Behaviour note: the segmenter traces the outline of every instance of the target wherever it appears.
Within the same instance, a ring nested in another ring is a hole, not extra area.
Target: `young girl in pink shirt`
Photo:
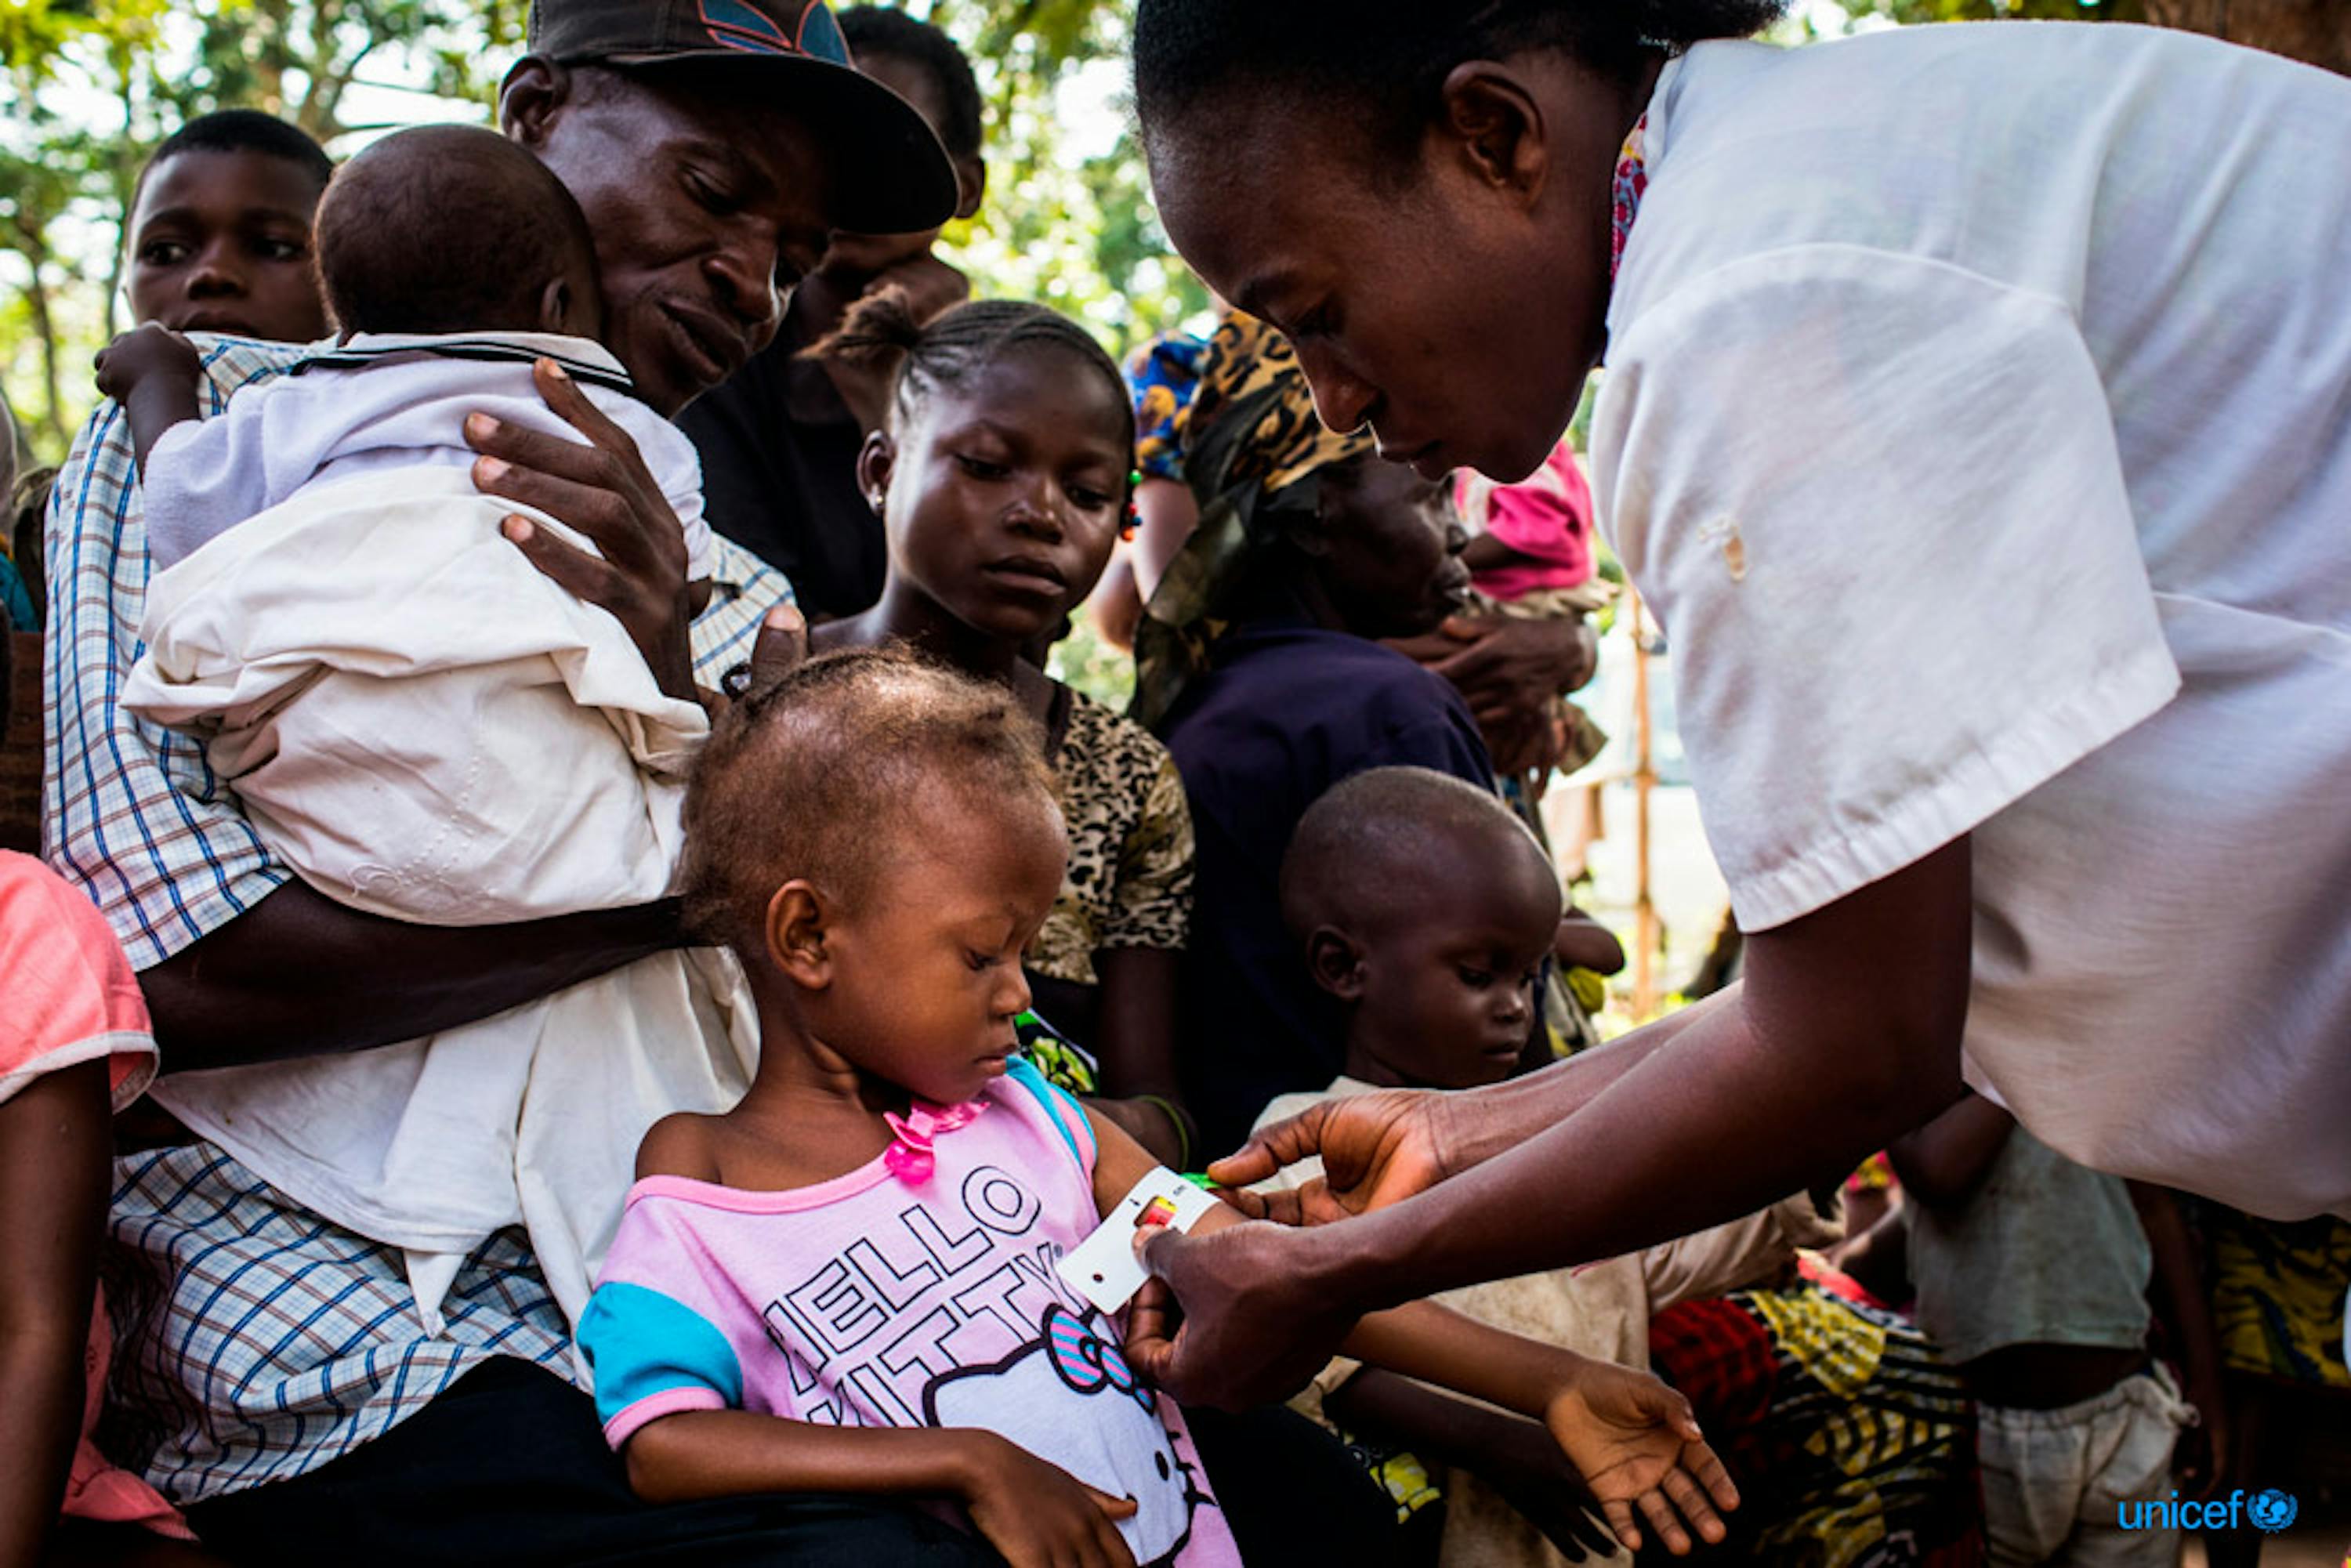
[[[32,856],[0,850],[0,966],[7,1002],[0,1010],[0,1568],[32,1568],[59,1518],[139,1527],[177,1542],[193,1540],[176,1511],[140,1478],[108,1463],[92,1442],[112,1340],[95,1278],[109,1189],[112,1112],[136,1099],[155,1074],[156,1050],[137,978],[104,918],[81,893]],[[214,1562],[191,1546],[155,1558],[174,1564]]]
[[[821,657],[731,709],[711,737],[689,796],[684,887],[689,925],[743,957],[759,1009],[763,1053],[754,1086],[726,1114],[671,1116],[645,1136],[626,1214],[580,1327],[606,1430],[641,1495],[658,1500],[807,1490],[904,1495],[976,1530],[1014,1563],[1237,1563],[1240,1554],[1178,1409],[1133,1375],[1122,1353],[1123,1327],[1063,1286],[1054,1268],[1155,1166],[1130,1136],[1049,1084],[1019,1055],[1013,1022],[1030,1001],[1020,956],[1060,891],[1067,838],[1033,722],[1007,694],[895,652],[862,651]],[[1677,1396],[1654,1379],[1527,1342],[1422,1303],[1364,1319],[1350,1352],[1544,1421],[1601,1502],[1635,1503],[1716,1540],[1735,1494]],[[1200,1227],[1240,1222],[1219,1207]]]

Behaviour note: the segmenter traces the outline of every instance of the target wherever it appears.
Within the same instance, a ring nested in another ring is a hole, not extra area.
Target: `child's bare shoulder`
[[[640,1180],[653,1176],[675,1176],[702,1181],[716,1181],[719,1175],[715,1136],[718,1117],[682,1112],[666,1116],[653,1126],[641,1142],[636,1159],[635,1176]]]

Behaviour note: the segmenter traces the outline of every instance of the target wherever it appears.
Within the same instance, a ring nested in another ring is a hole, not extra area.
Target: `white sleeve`
[[[1918,256],[1819,245],[1754,256],[1688,283],[1633,319],[1613,349],[1591,439],[1599,508],[1629,573],[1669,632],[1679,724],[1705,824],[1743,929],[1768,929],[1827,904],[1953,841],[2164,706],[2180,681],[2158,619],[2101,380],[2070,312],[2058,301]]]
[[[688,557],[688,580],[709,579],[713,570],[711,530],[705,516],[701,469],[697,449],[674,423],[658,415],[638,399],[622,394],[607,394],[599,390],[591,394],[635,441],[642,457],[682,527]]]
[[[214,416],[174,425],[151,449],[141,479],[151,570],[161,570],[179,562],[204,544],[266,508],[269,501],[263,447],[263,408],[270,386],[246,388]]]

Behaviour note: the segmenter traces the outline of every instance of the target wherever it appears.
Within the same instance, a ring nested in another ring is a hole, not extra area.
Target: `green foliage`
[[[485,115],[499,67],[519,47],[527,0],[207,0],[173,5],[160,0],[0,0],[0,43],[13,110],[0,133],[0,384],[19,413],[37,457],[55,462],[95,395],[87,373],[90,356],[120,326],[120,225],[141,166],[154,145],[192,115],[243,104],[283,115],[328,143],[402,122]],[[363,120],[352,110],[362,98],[390,109]]]
[[[1093,627],[1085,606],[1073,611],[1070,634],[1053,647],[1047,664],[1048,674],[1120,713],[1125,712],[1134,694],[1135,665],[1128,654],[1102,641]]]
[[[1888,21],[1907,25],[1936,22],[2002,19],[2146,21],[2144,0],[1837,0],[1852,22],[1860,25],[1881,25]]]
[[[1130,7],[1122,0],[916,0],[908,7],[946,29],[969,53],[989,103],[990,198],[976,220],[949,230],[944,250],[970,273],[982,293],[1039,299],[1087,321],[1120,352],[1208,311],[1207,291],[1174,258],[1156,223],[1123,96]]]
[[[245,104],[285,115],[342,154],[396,124],[487,116],[502,71],[520,51],[528,0],[0,0],[0,43],[13,110],[0,129],[0,381],[38,457],[55,462],[94,398],[89,358],[120,326],[120,224],[138,169],[153,145],[190,115]],[[950,229],[942,248],[987,295],[1039,298],[1081,319],[1119,350],[1207,312],[1207,295],[1167,252],[1125,124],[1123,88],[1129,11],[1126,0],[910,0],[909,8],[944,26],[971,54],[988,101],[989,200],[977,219]]]

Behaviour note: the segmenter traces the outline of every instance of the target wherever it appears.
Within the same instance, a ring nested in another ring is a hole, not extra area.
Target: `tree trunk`
[[[255,0],[252,10],[256,21],[251,31],[258,46],[254,51],[253,63],[261,107],[272,114],[286,117],[289,112],[285,91],[285,73],[293,53],[291,46],[292,23],[290,0]]]
[[[113,209],[117,215],[117,239],[110,256],[103,302],[102,331],[109,342],[120,329],[119,314],[132,235],[131,229],[139,168],[143,162],[145,150],[139,131],[140,74],[127,56],[116,62],[122,114],[120,139],[106,163],[106,173],[114,197]]]
[[[17,248],[29,266],[31,277],[26,296],[40,346],[44,404],[39,424],[47,438],[46,455],[59,458],[72,440],[61,404],[60,346],[50,306],[50,290],[41,273],[50,256],[41,236],[20,235]]]
[[[290,113],[307,132],[324,144],[341,131],[336,107],[346,81],[344,70],[338,68],[336,57],[336,28],[343,9],[332,0],[312,0],[308,54],[304,65],[308,85],[300,105],[290,107]]]
[[[2191,30],[2269,51],[2343,74],[2351,74],[2351,0],[2146,0],[2147,19],[2158,25]]]

